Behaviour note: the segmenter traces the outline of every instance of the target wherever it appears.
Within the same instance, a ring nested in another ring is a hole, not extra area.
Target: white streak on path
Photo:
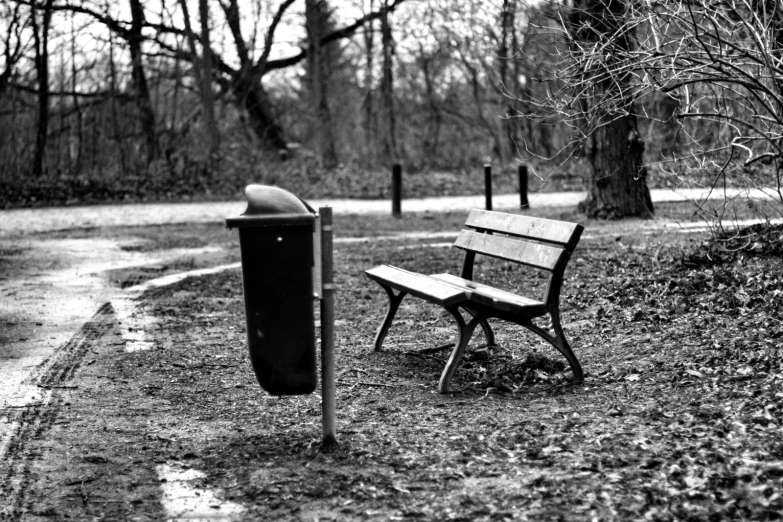
[[[220,500],[213,491],[201,489],[194,486],[192,482],[206,477],[204,473],[193,469],[187,470],[167,464],[163,464],[156,467],[157,474],[161,481],[162,496],[161,502],[165,512],[165,520],[169,522],[190,521],[234,520],[245,511],[244,507],[236,503]]]
[[[156,466],[156,471],[161,481],[161,502],[167,522],[234,520],[246,510],[242,505],[221,500],[213,491],[195,487],[192,482],[206,477],[203,472],[191,469],[187,470],[167,464]],[[112,305],[119,321],[123,339],[126,341],[125,350],[131,352],[153,349],[154,342],[148,338],[145,332],[157,323],[154,317],[136,314],[138,299],[147,289],[170,285],[181,281],[188,277],[202,276],[239,268],[241,263],[234,263],[167,275],[130,288],[124,295],[113,300]]]
[[[179,282],[188,277],[195,277],[217,273],[227,270],[240,268],[241,263],[232,263],[214,267],[171,274],[147,281],[142,284],[129,288],[125,294],[112,300],[112,306],[118,319],[122,337],[125,342],[125,352],[132,352],[148,350],[154,348],[154,344],[145,333],[156,325],[155,317],[136,314],[137,300],[147,289],[170,285]]]
[[[166,286],[179,282],[188,277],[195,277],[217,273],[227,270],[240,268],[241,264],[240,262],[213,267],[172,274],[167,275],[162,277],[150,280],[133,288],[134,293],[140,294],[151,288]]]

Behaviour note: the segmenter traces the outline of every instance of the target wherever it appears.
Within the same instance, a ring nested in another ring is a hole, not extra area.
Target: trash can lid
[[[248,200],[248,206],[243,215],[278,214],[290,214],[313,213],[312,209],[305,203],[301,199],[287,191],[277,187],[254,184],[246,186],[245,194]]]
[[[243,215],[226,218],[226,223],[228,228],[284,225],[313,224],[315,217],[316,211],[301,199],[287,191],[277,187],[255,184],[246,186],[245,193],[248,201],[248,205]]]

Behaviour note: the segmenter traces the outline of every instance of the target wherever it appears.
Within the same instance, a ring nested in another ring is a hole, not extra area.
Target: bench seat
[[[545,303],[539,301],[446,273],[430,275],[426,275],[408,271],[391,265],[380,265],[364,272],[369,278],[379,283],[392,285],[396,289],[438,305],[448,307],[469,302],[491,307],[491,308],[529,317],[538,317],[546,314]]]
[[[538,317],[546,314],[546,306],[543,302],[490,286],[466,279],[447,273],[431,275],[430,277],[447,283],[465,291],[469,301],[488,306],[492,308],[529,317]]]
[[[367,276],[380,284],[392,284],[397,289],[435,304],[445,307],[457,305],[468,300],[465,290],[456,287],[452,284],[438,280],[426,275],[412,272],[389,265],[380,265],[364,272]]]

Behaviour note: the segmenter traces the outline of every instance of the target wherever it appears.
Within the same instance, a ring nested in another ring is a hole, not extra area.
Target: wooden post
[[[334,298],[333,265],[333,240],[332,207],[320,207],[319,212],[321,219],[322,256],[321,261],[322,267],[321,331],[322,403],[323,447],[327,448],[337,444],[336,431],[336,400],[335,367]]]
[[[484,164],[484,173],[485,195],[485,206],[486,210],[492,210],[492,169],[491,164]]]
[[[392,168],[392,215],[397,218],[401,217],[402,181],[402,167],[398,164],[394,164]]]
[[[529,208],[528,193],[528,169],[527,165],[519,165],[518,168],[519,192],[520,194],[520,208],[525,209]]]

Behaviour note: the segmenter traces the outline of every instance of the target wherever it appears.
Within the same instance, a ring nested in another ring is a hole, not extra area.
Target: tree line
[[[309,164],[320,177],[346,165],[358,172],[403,163],[408,171],[466,169],[491,160],[506,169],[519,160],[538,162],[540,176],[558,169],[584,172],[590,195],[583,208],[590,214],[607,217],[653,214],[647,183],[651,171],[706,176],[706,183],[761,176],[763,184],[781,187],[778,165],[781,155],[783,13],[773,0],[736,0],[729,2],[642,0],[489,1],[453,0],[5,0],[0,13],[0,182],[51,178],[130,177],[151,182],[162,176],[186,178],[191,173],[254,169],[259,165]]]
[[[406,2],[402,0],[359,0],[349,4],[324,0],[197,0],[124,0],[120,3],[101,0],[9,0],[0,7],[1,54],[0,111],[5,137],[0,146],[0,164],[5,176],[36,178],[54,173],[70,175],[99,170],[141,173],[162,168],[176,156],[210,165],[231,155],[231,147],[246,146],[264,151],[267,162],[299,156],[314,157],[326,171],[346,162],[363,168],[405,161],[411,169],[458,168],[497,157],[508,163],[516,154],[512,135],[519,123],[498,117],[511,105],[506,93],[516,92],[525,58],[514,50],[523,39],[525,9],[519,0],[505,0],[497,5],[478,6],[470,2]]]

